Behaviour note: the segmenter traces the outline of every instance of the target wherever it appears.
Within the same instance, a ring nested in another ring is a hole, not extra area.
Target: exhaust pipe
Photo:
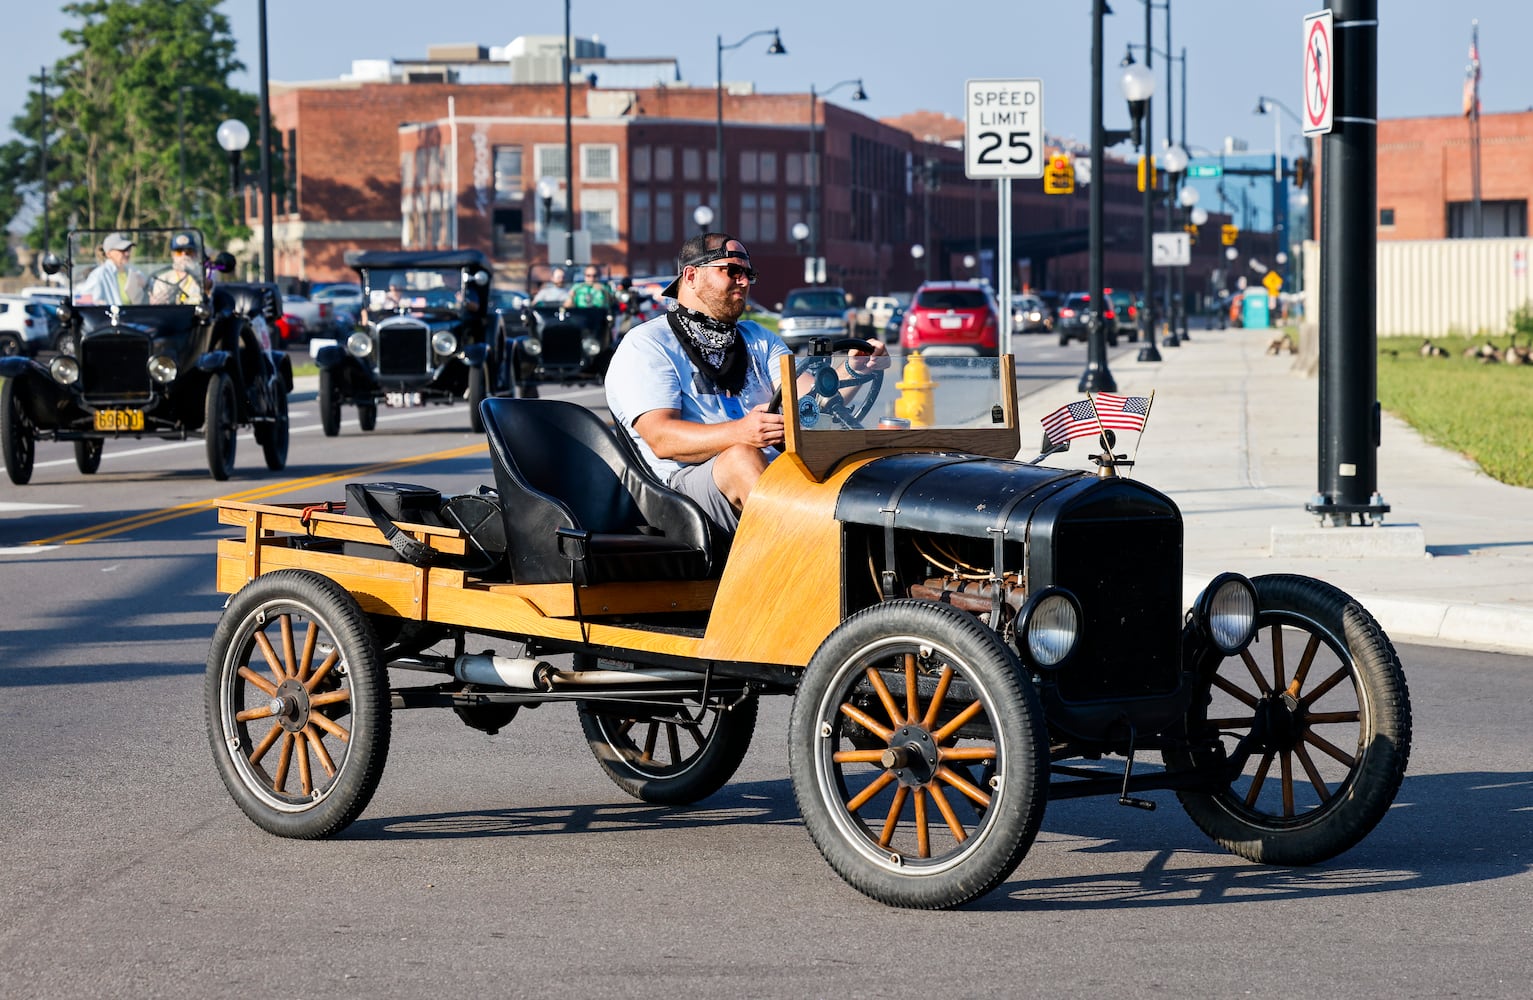
[[[559,687],[672,683],[679,681],[698,682],[703,676],[695,672],[680,670],[652,670],[643,672],[620,670],[594,670],[576,671],[558,670],[545,661],[528,658],[510,658],[481,654],[470,654],[456,658],[453,668],[454,677],[462,681],[481,685],[547,692]]]

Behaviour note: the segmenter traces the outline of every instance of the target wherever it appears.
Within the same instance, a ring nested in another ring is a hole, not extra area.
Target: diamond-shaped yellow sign
[[[1283,280],[1277,272],[1270,269],[1261,281],[1270,295],[1277,295],[1281,289],[1283,284]]]

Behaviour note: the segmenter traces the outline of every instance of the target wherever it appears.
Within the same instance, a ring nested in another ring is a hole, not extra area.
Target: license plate
[[[385,405],[391,408],[423,406],[421,393],[390,392],[385,394]]]
[[[94,428],[99,431],[143,431],[145,427],[145,419],[143,411],[134,409],[107,409],[96,411],[94,415]]]
[[[939,327],[943,329],[960,329],[963,325],[963,321],[962,317],[943,317],[939,319]]]

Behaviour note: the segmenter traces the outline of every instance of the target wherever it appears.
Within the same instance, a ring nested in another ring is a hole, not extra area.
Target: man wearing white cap
[[[103,240],[101,249],[105,258],[75,291],[75,303],[82,305],[138,305],[147,303],[148,279],[144,274],[130,266],[130,258],[135,245],[133,240],[121,233],[112,233]]]

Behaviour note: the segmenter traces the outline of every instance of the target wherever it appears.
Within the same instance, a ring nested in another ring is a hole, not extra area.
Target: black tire
[[[1266,733],[1228,789],[1215,793],[1179,792],[1178,798],[1195,824],[1223,847],[1248,860],[1274,865],[1304,865],[1322,862],[1355,846],[1386,814],[1401,784],[1409,758],[1412,724],[1408,690],[1400,661],[1390,641],[1369,613],[1339,589],[1304,576],[1274,575],[1257,577],[1259,639],[1241,656],[1225,658],[1210,648],[1197,665],[1208,688],[1189,713],[1188,730],[1193,737],[1218,735],[1226,753],[1261,720]],[[1224,754],[1166,752],[1166,764],[1173,769],[1221,766]],[[1270,780],[1273,761],[1280,765],[1277,780]]]
[[[357,419],[360,430],[364,432],[373,432],[377,426],[378,412],[377,403],[373,399],[357,403]]]
[[[519,394],[521,398],[529,399],[540,398],[539,386],[537,382],[528,380],[520,383],[520,390]]]
[[[273,421],[268,425],[261,441],[265,462],[268,470],[279,471],[286,467],[290,438],[290,420],[288,406],[288,394],[284,383],[279,377],[272,380],[273,394]]]
[[[317,398],[321,420],[322,431],[325,437],[335,437],[339,435],[341,423],[341,401],[335,385],[333,372],[323,368],[319,373]]]
[[[758,713],[758,698],[753,694],[725,710],[714,700],[706,707],[695,701],[679,706],[689,717],[701,720],[694,724],[678,723],[679,707],[654,706],[651,713],[635,716],[635,705],[607,706],[600,702],[579,702],[577,708],[582,730],[595,757],[605,774],[628,795],[646,802],[679,806],[703,800],[723,787],[737,771],[751,744]]]
[[[14,378],[0,379],[0,446],[10,481],[16,485],[26,485],[30,480],[34,468],[36,430],[30,418],[21,407],[21,401],[16,397],[18,381]]]
[[[234,382],[227,373],[217,372],[210,377],[206,392],[203,430],[207,463],[212,477],[216,482],[228,480],[234,470],[238,430]]]
[[[18,356],[24,353],[24,347],[20,338],[8,333],[0,334],[0,357]]]
[[[74,457],[77,468],[82,474],[89,475],[96,473],[100,466],[104,443],[103,439],[78,439],[73,442]]]
[[[468,379],[467,399],[470,411],[470,426],[473,433],[483,433],[484,426],[479,407],[487,395],[488,372],[485,366],[475,366],[469,370]]]
[[[210,744],[221,778],[241,810],[260,827],[279,836],[306,839],[329,837],[346,827],[365,809],[376,788],[386,761],[391,725],[390,692],[377,641],[366,615],[347,591],[327,578],[308,571],[282,570],[258,577],[235,594],[219,621],[208,655],[205,682],[205,711]],[[279,718],[270,709],[279,696],[286,702]]]
[[[1066,335],[1061,335],[1058,339],[1059,346],[1064,347],[1068,346],[1072,339]]]
[[[885,904],[922,909],[954,908],[990,892],[1014,871],[1036,837],[1046,803],[1049,754],[1042,708],[1016,657],[998,636],[969,615],[933,601],[896,600],[869,607],[843,622],[818,648],[796,693],[790,720],[789,761],[794,793],[809,833],[827,862],[849,885]],[[961,816],[948,802],[947,791],[978,807]],[[982,788],[968,767],[982,768]]]

